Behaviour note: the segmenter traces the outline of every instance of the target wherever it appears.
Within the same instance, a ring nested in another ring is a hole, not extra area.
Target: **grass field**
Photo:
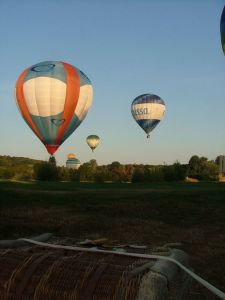
[[[46,232],[51,232],[60,237],[70,237],[78,239],[106,237],[124,243],[132,243],[151,246],[160,246],[169,242],[179,242],[183,244],[182,249],[191,256],[193,269],[204,278],[217,287],[225,291],[225,183],[187,183],[119,184],[107,183],[103,184],[81,183],[28,183],[8,182],[0,181],[0,239],[8,239],[29,236]]]

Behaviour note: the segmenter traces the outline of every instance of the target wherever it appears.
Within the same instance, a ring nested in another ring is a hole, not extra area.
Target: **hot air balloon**
[[[71,169],[75,169],[75,170],[79,169],[79,168],[81,164],[80,160],[78,160],[75,156],[75,154],[71,153],[70,152],[67,156],[66,167]]]
[[[225,7],[224,5],[223,11],[221,17],[220,24],[221,40],[223,51],[225,56]]]
[[[67,156],[68,159],[75,158],[76,157],[74,153],[69,153]]]
[[[46,147],[49,154],[53,155],[58,148],[74,131],[81,123],[85,117],[91,105],[93,92],[91,83],[88,77],[76,67],[64,62],[58,61],[46,61],[34,65],[26,69],[19,77],[16,84],[16,100],[18,108],[27,124]]]
[[[158,124],[162,119],[164,115],[165,111],[165,104],[163,100],[158,96],[153,94],[144,94],[135,98],[132,103],[131,107],[131,111],[133,116],[135,120],[138,124],[147,134],[147,138],[151,137],[150,136],[150,133]]]
[[[100,141],[100,138],[96,135],[89,135],[86,139],[88,146],[92,149],[92,153],[94,150],[98,145]]]

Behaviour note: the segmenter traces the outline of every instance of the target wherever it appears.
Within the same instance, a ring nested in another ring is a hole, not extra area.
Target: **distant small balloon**
[[[80,160],[76,158],[71,156],[70,158],[68,154],[67,158],[68,158],[66,162],[66,167],[71,169],[75,169],[75,170],[79,169],[79,168],[81,164]]]
[[[224,6],[221,17],[220,24],[221,40],[222,47],[224,55],[225,55],[225,6]]]
[[[74,153],[69,153],[67,156],[68,159],[71,159],[76,157]]]
[[[133,116],[133,117],[138,124],[147,134],[147,138],[151,137],[150,136],[150,133],[159,123],[162,119],[165,113],[165,109],[166,109],[164,101],[158,96],[153,94],[144,94],[135,98],[131,106],[131,112]]]
[[[92,153],[94,150],[98,145],[100,141],[100,138],[96,135],[89,135],[86,139],[88,146],[92,149]]]

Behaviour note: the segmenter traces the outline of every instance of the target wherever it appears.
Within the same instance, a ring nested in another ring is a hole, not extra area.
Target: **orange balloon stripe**
[[[44,143],[42,136],[39,131],[32,119],[27,107],[24,96],[23,89],[24,79],[29,68],[27,68],[20,76],[17,81],[16,86],[16,97],[18,105],[23,116],[26,121],[35,134],[37,135],[40,140]]]
[[[60,140],[61,140],[66,130],[67,129],[74,114],[75,109],[77,105],[80,91],[80,80],[79,75],[75,68],[68,64],[63,62],[63,63],[65,70],[67,83],[66,92],[66,97],[65,101],[63,114],[62,117],[65,121],[60,127],[55,143],[56,145],[60,144]]]

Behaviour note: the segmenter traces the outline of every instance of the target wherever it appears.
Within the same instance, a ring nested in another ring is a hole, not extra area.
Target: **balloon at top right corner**
[[[225,6],[224,6],[221,17],[220,24],[221,40],[223,51],[225,56]]]
[[[131,112],[135,120],[138,124],[146,133],[148,138],[150,137],[150,133],[160,122],[162,120],[165,113],[166,107],[165,103],[159,96],[152,94],[144,94],[135,98],[132,103],[131,108]]]

